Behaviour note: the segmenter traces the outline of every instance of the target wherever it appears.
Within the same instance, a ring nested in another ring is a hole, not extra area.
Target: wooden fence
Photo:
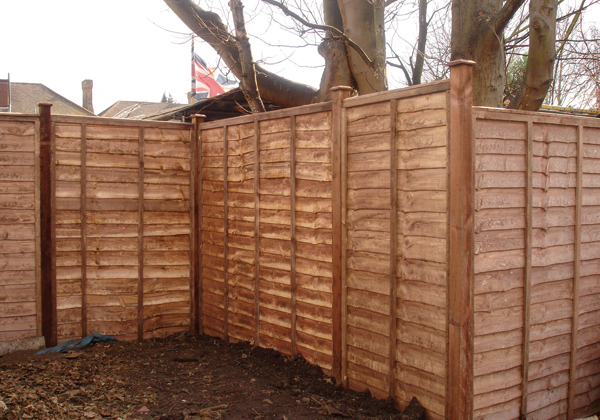
[[[600,124],[597,120],[485,109],[477,109],[475,113],[476,176],[475,181],[475,275],[474,386],[476,415],[495,414],[496,418],[516,418],[521,411],[530,418],[577,418],[600,410],[600,217]]]
[[[0,341],[18,339],[38,335],[41,331],[40,264],[40,253],[39,199],[39,135],[40,129],[38,116],[3,116],[0,121]]]
[[[190,198],[193,194],[190,171],[190,153],[193,132],[191,124],[163,124],[54,116],[52,120],[52,138],[54,161],[50,172],[53,181],[52,208],[55,271],[56,327],[59,340],[83,336],[91,332],[114,335],[122,339],[147,338],[189,327],[191,310],[190,239]]]
[[[144,338],[188,329],[232,341],[247,341],[291,355],[300,354],[352,389],[369,390],[377,397],[393,397],[401,409],[416,395],[431,419],[551,419],[574,418],[600,411],[600,124],[592,119],[471,107],[471,66],[459,61],[451,67],[451,80],[401,90],[350,98],[344,88],[334,89],[333,102],[207,123],[197,116],[192,124],[124,121],[56,116],[22,117],[20,132],[31,142],[27,169],[20,169],[16,155],[0,168],[0,204],[25,206],[29,243],[0,241],[0,252],[28,255],[27,268],[2,271],[0,284],[9,295],[21,285],[30,292],[19,305],[0,299],[2,339],[43,332],[48,338],[63,339],[99,332],[125,338]],[[0,134],[16,129],[15,118],[1,115]],[[17,178],[24,200],[8,198],[16,189],[11,180]],[[40,188],[41,218],[36,211],[35,188]],[[10,323],[29,326],[15,333],[4,327]],[[17,144],[5,135],[0,140],[2,146]],[[39,161],[35,158],[36,142],[40,143]]]

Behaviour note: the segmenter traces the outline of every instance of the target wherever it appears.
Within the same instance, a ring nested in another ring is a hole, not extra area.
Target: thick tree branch
[[[504,31],[504,30],[519,8],[524,4],[525,0],[507,0],[504,5],[498,13],[493,25],[494,33],[498,34]]]
[[[235,39],[228,31],[218,14],[204,10],[190,0],[164,0],[169,7],[186,25],[193,32],[214,48],[227,66],[237,78],[241,80],[243,72],[240,63],[239,53]],[[315,88],[288,80],[265,69],[256,64],[257,84],[262,98],[282,107],[293,107],[308,104],[316,101],[318,92]]]
[[[261,0],[264,2],[279,8],[281,10],[287,15],[298,21],[308,28],[324,31],[328,31],[333,35],[343,40],[356,51],[369,66],[373,66],[373,62],[361,47],[337,28],[332,26],[316,24],[308,21],[288,8],[283,4],[274,0]]]
[[[529,51],[523,83],[518,93],[509,104],[509,108],[535,111],[539,110],[549,90],[553,77],[554,64],[556,56],[555,42],[556,36],[556,24],[557,0],[530,0],[530,36]]]

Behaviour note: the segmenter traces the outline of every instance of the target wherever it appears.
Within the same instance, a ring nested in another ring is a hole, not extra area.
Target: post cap
[[[448,63],[448,67],[453,67],[459,65],[464,65],[475,66],[476,64],[476,62],[471,60],[462,59],[459,59],[451,61]]]
[[[335,86],[333,87],[329,90],[333,92],[336,91],[352,91],[353,89],[352,87],[348,86]]]

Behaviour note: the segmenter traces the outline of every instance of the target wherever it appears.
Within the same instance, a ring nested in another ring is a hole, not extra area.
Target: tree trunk
[[[251,110],[255,113],[260,112],[265,112],[265,108],[260,95],[257,85],[255,63],[253,62],[251,48],[246,30],[243,12],[243,6],[241,0],[230,0],[229,5],[232,12],[235,28],[241,68],[242,72],[240,80],[243,93],[247,100]]]
[[[240,63],[239,52],[234,37],[230,34],[219,16],[212,12],[204,10],[190,0],[164,0],[174,13],[199,37],[211,45],[236,77],[241,80],[243,72]],[[257,80],[257,85],[263,99],[285,108],[303,105],[316,102],[318,91],[310,86],[291,81],[275,74],[256,64]]]
[[[503,0],[453,0],[452,9],[452,27],[451,60],[463,59],[474,60],[476,64],[473,80],[473,103],[477,106],[491,106],[498,107],[502,106],[505,77],[505,62],[503,38],[503,32],[506,26],[517,10],[523,4],[524,0],[508,0],[503,4]]]
[[[356,88],[356,83],[353,78],[349,65],[348,56],[345,44],[341,39],[333,37],[329,30],[319,47],[318,52],[325,60],[325,69],[322,76],[319,93],[319,102],[331,100],[331,88],[337,86],[348,86]],[[341,31],[344,30],[342,17],[337,0],[323,0],[323,5],[324,23]]]
[[[337,0],[343,18],[344,34],[353,40],[368,54],[373,64],[367,63],[353,48],[347,48],[350,68],[358,90],[359,94],[364,94],[387,90],[385,50],[384,15],[384,0]]]
[[[536,111],[540,109],[551,85],[553,74],[554,63],[556,56],[555,44],[556,36],[556,22],[557,0],[530,0],[530,23],[529,50],[525,73],[524,82],[516,97],[510,103],[509,108]]]

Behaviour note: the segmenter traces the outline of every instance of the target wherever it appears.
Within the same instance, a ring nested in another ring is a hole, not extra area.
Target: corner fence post
[[[333,248],[332,263],[332,364],[332,375],[338,383],[342,380],[342,322],[347,322],[342,317],[342,270],[346,269],[342,265],[342,212],[346,209],[342,209],[342,157],[341,152],[342,140],[342,109],[344,99],[348,98],[352,89],[344,86],[339,86],[331,88],[332,96],[332,210],[332,244]]]
[[[205,115],[197,114],[192,117],[193,127],[192,137],[190,147],[190,157],[191,161],[190,170],[190,205],[191,221],[190,247],[191,281],[191,324],[192,332],[198,334],[203,334],[203,314],[202,305],[203,301],[202,264],[202,198],[201,155],[201,131],[199,127],[205,120]]]
[[[39,103],[40,129],[40,236],[41,258],[41,291],[42,313],[42,334],[45,338],[46,347],[57,346],[57,318],[56,295],[55,257],[53,231],[53,187],[54,183],[53,176],[53,135],[51,111],[52,103]]]
[[[446,406],[446,418],[466,420],[472,419],[474,414],[473,395],[473,324],[474,244],[474,146],[472,112],[472,79],[474,62],[465,60],[457,60],[449,63],[450,69],[450,117],[448,169],[449,173],[448,198],[449,242],[448,281],[448,360]]]

